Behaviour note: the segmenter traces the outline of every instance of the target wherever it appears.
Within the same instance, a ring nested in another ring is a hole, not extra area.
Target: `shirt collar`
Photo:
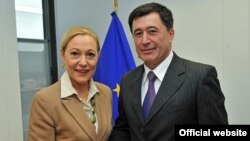
[[[74,88],[71,83],[71,81],[67,72],[65,71],[62,76],[61,79],[61,98],[63,98],[68,97],[74,94],[77,94],[75,89]],[[91,77],[90,83],[89,94],[88,93],[87,103],[95,94],[99,93],[99,91],[96,86],[92,78]]]
[[[147,75],[149,71],[153,71],[154,73],[157,77],[157,79],[161,81],[162,82],[166,72],[167,72],[167,68],[168,69],[173,57],[173,52],[171,51],[168,57],[163,60],[154,70],[149,69],[144,63],[144,66],[145,72],[144,72],[142,84],[143,83],[144,85],[147,79]]]

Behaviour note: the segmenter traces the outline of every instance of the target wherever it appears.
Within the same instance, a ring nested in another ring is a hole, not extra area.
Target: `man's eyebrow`
[[[133,34],[138,31],[140,31],[142,30],[138,28],[134,30],[133,33]]]

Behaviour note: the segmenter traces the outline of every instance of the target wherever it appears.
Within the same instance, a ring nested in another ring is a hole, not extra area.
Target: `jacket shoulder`
[[[47,103],[47,102],[51,102],[54,103],[55,101],[55,99],[60,99],[60,81],[57,82],[49,86],[44,88],[37,92],[34,96],[34,98],[38,98]]]
[[[95,84],[100,92],[100,93],[105,95],[105,96],[113,94],[112,93],[110,87],[104,84],[99,82],[95,82]]]

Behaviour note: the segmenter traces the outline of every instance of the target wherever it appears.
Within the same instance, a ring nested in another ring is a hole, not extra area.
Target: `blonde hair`
[[[98,36],[92,29],[86,27],[78,26],[79,27],[74,27],[70,28],[67,32],[65,32],[63,37],[61,41],[61,52],[64,53],[66,49],[67,45],[72,39],[74,37],[77,35],[86,35],[90,36],[96,41],[98,53],[100,50],[100,46]]]

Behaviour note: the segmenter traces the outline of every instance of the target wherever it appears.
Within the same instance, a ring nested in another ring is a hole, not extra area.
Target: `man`
[[[129,24],[134,40],[138,57],[144,61],[144,64],[139,66],[135,69],[127,74],[122,78],[119,102],[119,114],[110,137],[110,141],[171,141],[175,140],[175,125],[180,124],[228,124],[227,114],[224,103],[225,98],[221,90],[216,70],[213,66],[197,63],[180,58],[172,50],[172,42],[174,37],[173,20],[172,14],[170,10],[164,6],[157,3],[147,3],[136,8],[129,16]],[[155,75],[155,80],[148,80],[152,78],[147,78],[148,73]],[[149,99],[154,99],[151,106],[147,105]],[[155,97],[150,94],[155,92]]]

